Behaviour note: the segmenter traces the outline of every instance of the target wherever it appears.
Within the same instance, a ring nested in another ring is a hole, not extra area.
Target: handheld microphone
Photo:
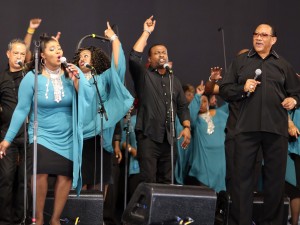
[[[262,74],[262,70],[260,69],[256,69],[255,71],[255,75],[253,79],[255,80]],[[251,93],[249,90],[247,93],[247,97],[248,97],[252,94]]]
[[[169,74],[173,74],[173,72],[172,67],[171,69],[168,63],[165,63],[163,66],[167,71]]]
[[[67,62],[66,57],[60,57],[60,61],[63,66],[67,69],[69,69],[72,73],[73,71],[69,66]],[[74,76],[78,79],[80,79],[80,76],[78,74],[74,74]]]
[[[21,60],[17,60],[17,64],[22,68],[23,71],[25,69],[24,65]]]
[[[23,67],[23,64],[21,60],[17,60],[17,64],[21,67]]]
[[[94,67],[87,63],[84,63],[84,67],[88,68],[88,69],[92,70],[96,69]]]

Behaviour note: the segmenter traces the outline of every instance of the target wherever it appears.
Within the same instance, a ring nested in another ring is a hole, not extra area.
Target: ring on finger
[[[3,151],[0,151],[1,156],[3,153]]]
[[[252,85],[250,85],[250,89],[253,89],[255,87]]]

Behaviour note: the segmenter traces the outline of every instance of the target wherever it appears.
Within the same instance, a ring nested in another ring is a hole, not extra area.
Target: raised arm
[[[218,81],[222,79],[221,72],[222,74],[222,68],[218,67],[212,67],[211,70],[210,76],[208,81],[206,82],[205,87],[205,93],[209,95],[214,94],[219,94],[219,85],[216,84]]]
[[[42,20],[39,18],[34,18],[30,20],[29,26],[27,30],[27,32],[24,38],[24,40],[27,50],[26,59],[25,57],[25,62],[29,62],[31,60],[32,54],[30,50],[30,46],[32,41],[32,37],[35,31],[40,25]]]
[[[118,37],[112,29],[108,21],[107,24],[107,28],[104,32],[104,34],[112,43],[112,49],[114,57],[115,67],[118,68],[118,64],[119,48],[121,43],[120,42]]]
[[[147,43],[147,41],[150,35],[154,30],[156,22],[156,20],[153,20],[153,15],[147,19],[144,23],[143,29],[144,29],[142,34],[137,41],[133,47],[133,51],[134,50],[138,52],[143,52],[145,47],[146,47]]]

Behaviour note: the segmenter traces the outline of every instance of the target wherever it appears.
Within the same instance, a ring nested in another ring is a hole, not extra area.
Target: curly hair
[[[80,48],[75,52],[73,59],[73,64],[77,65],[79,68],[80,53],[85,50],[89,50],[91,53],[91,63],[96,70],[97,74],[100,74],[111,67],[111,63],[110,59],[106,53],[99,47],[92,46]]]

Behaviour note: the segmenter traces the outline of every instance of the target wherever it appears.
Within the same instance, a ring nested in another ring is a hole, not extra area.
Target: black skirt
[[[38,144],[37,145],[37,174],[61,175],[73,178],[73,162],[70,160],[49,149],[42,145]],[[30,150],[28,156],[28,170],[32,175],[33,169],[33,144],[30,144]]]
[[[295,198],[300,198],[300,189],[291,184],[287,182],[285,182],[285,192],[288,196],[290,199],[291,200]]]

